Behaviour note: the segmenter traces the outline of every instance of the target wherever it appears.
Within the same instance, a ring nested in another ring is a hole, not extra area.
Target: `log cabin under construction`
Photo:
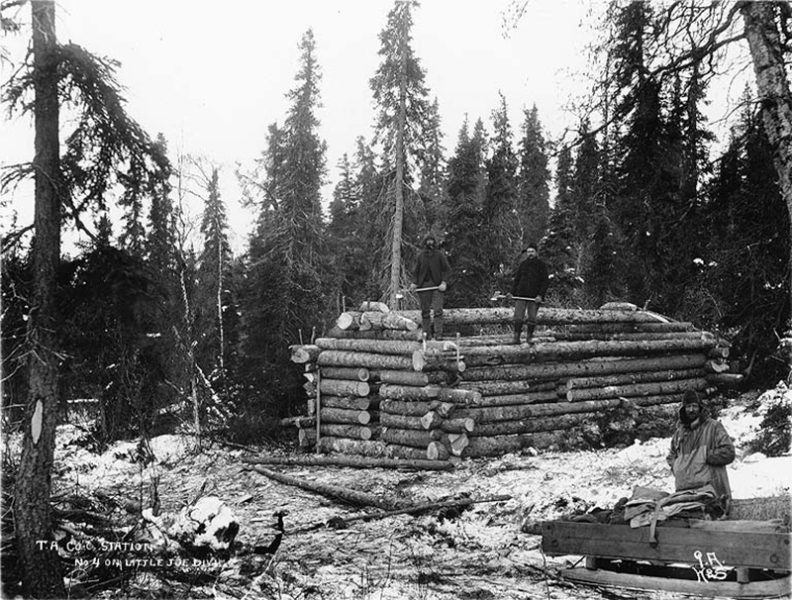
[[[508,308],[473,308],[445,309],[443,316],[448,338],[427,342],[419,326],[419,311],[391,311],[382,303],[366,302],[356,311],[342,312],[332,330],[308,344],[291,346],[291,360],[304,370],[308,414],[283,421],[298,427],[300,444],[320,451],[391,459],[457,462],[466,457],[496,456],[529,448],[549,448],[570,437],[570,431],[611,409],[627,406],[640,412],[643,420],[672,415],[686,390],[710,393],[716,386],[736,383],[741,375],[728,373],[728,343],[709,332],[627,304],[611,304],[595,310],[540,308],[537,328],[532,343],[512,344],[512,310]]]

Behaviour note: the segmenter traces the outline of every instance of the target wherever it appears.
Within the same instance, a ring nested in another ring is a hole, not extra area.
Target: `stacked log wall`
[[[574,428],[608,410],[629,405],[654,415],[671,414],[687,389],[710,392],[716,375],[725,373],[718,366],[728,355],[728,346],[710,333],[696,330],[690,323],[673,322],[648,311],[540,309],[534,343],[510,344],[511,333],[468,336],[428,343],[422,339],[417,311],[383,312],[381,305],[377,311],[355,311],[340,315],[336,326],[304,352],[314,360],[318,376],[319,413],[319,450],[393,458],[458,461],[462,458],[497,455],[527,447],[544,448],[561,443]],[[444,318],[449,328],[511,326],[512,309],[446,309]]]

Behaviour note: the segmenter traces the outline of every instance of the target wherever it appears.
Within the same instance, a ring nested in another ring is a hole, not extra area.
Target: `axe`
[[[511,296],[511,300],[520,300],[540,303],[542,302],[536,299],[538,298],[532,297]],[[503,294],[497,290],[490,299],[491,301],[495,301],[507,298],[508,296]]]

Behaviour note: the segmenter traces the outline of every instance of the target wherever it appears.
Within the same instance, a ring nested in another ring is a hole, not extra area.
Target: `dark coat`
[[[450,265],[443,251],[436,249],[424,249],[418,257],[414,271],[414,281],[419,288],[426,287],[438,286],[441,282],[446,281],[450,270]]]
[[[520,264],[515,275],[511,292],[513,296],[528,297],[533,298],[540,295],[544,298],[549,282],[546,265],[538,258],[527,258]]]
[[[680,410],[680,422],[672,438],[670,452],[667,459],[675,478],[676,490],[694,489],[710,483],[718,496],[731,497],[731,491],[725,466],[735,459],[735,451],[731,439],[722,424],[708,416],[704,410],[694,423],[688,422],[683,406]]]

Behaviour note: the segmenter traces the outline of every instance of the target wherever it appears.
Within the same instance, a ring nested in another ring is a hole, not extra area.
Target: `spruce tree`
[[[523,135],[519,145],[518,197],[516,207],[524,241],[538,243],[545,234],[549,215],[549,188],[550,172],[548,166],[547,146],[535,104],[531,109],[524,111]]]
[[[421,228],[425,226],[421,203],[412,186],[420,170],[427,140],[426,120],[429,110],[428,93],[424,83],[425,73],[412,48],[412,9],[418,2],[396,1],[388,14],[386,27],[379,35],[381,46],[379,51],[382,61],[370,83],[377,109],[376,134],[375,141],[382,145],[382,163],[388,174],[386,181],[387,213],[392,216],[388,232],[382,232],[380,239],[387,239],[390,246],[387,283],[385,297],[390,305],[396,307],[398,291],[405,282],[404,268],[411,262],[412,257],[404,252],[405,244],[416,243]]]
[[[438,102],[436,97],[434,102],[430,105],[426,125],[426,147],[423,157],[420,176],[419,194],[423,204],[423,210],[426,216],[426,228],[438,234],[444,230],[447,222],[447,216],[442,209],[446,204],[445,197],[447,172],[444,155],[445,151],[443,144]]]

